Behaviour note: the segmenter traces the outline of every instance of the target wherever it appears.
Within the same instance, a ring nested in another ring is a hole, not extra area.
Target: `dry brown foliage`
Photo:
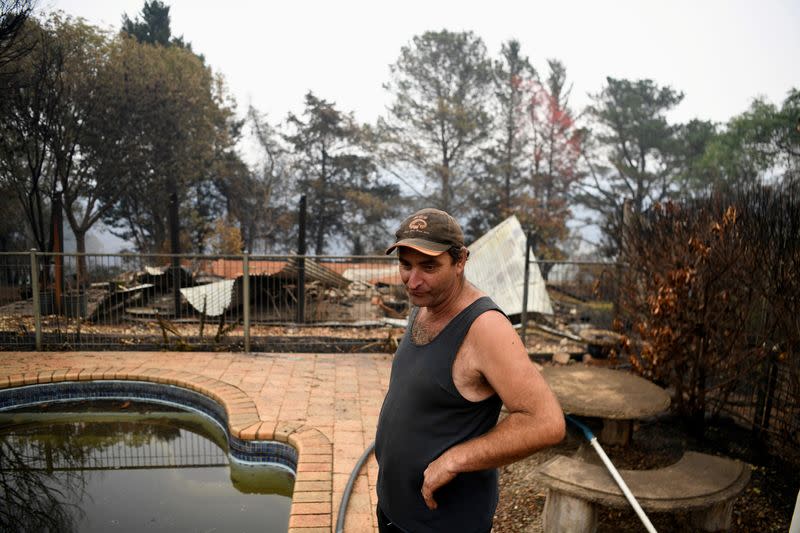
[[[797,399],[798,353],[800,342],[800,206],[797,191],[761,188],[731,197],[716,197],[687,204],[655,205],[649,213],[631,222],[625,234],[624,258],[628,265],[622,287],[620,328],[626,333],[625,348],[635,371],[673,390],[673,408],[695,422],[695,428],[702,431],[704,417],[722,408],[753,403],[756,389],[763,388],[764,369],[779,362],[790,366],[792,396]],[[798,402],[789,400],[785,408],[797,412]]]

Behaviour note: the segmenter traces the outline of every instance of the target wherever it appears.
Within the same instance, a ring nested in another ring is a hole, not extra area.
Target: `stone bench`
[[[650,470],[621,470],[620,474],[644,511],[690,511],[692,525],[705,531],[721,531],[731,528],[733,501],[749,482],[751,472],[750,466],[740,461],[687,451],[678,462],[665,468]],[[595,532],[597,524],[596,506],[601,505],[625,509],[630,505],[606,468],[601,465],[591,464],[574,457],[559,456],[543,464],[538,470],[538,477],[548,488],[544,514],[544,533],[568,532],[572,533]]]

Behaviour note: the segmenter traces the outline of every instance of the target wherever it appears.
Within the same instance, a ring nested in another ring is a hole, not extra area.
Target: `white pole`
[[[604,451],[598,442],[596,437],[592,436],[590,443],[600,457],[606,467],[622,491],[628,501],[642,522],[649,533],[657,533],[656,530],[625,482]]]
[[[649,533],[658,533],[623,479],[602,448],[591,430],[583,423],[571,416],[567,415],[566,420],[572,423],[582,431],[585,437],[598,454],[607,469],[615,481]]]

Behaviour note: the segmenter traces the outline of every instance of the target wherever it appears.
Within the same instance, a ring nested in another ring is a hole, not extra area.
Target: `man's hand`
[[[438,506],[433,497],[434,492],[451,481],[456,477],[457,473],[450,470],[447,466],[444,456],[441,456],[430,463],[424,472],[424,478],[421,492],[428,509],[435,510]]]

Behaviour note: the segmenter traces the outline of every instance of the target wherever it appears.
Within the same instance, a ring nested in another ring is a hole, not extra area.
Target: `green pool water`
[[[57,403],[0,414],[0,531],[109,532],[170,531],[223,532],[287,532],[294,479],[292,473],[278,466],[246,464],[228,459],[226,436],[217,425],[201,415],[162,406],[115,401],[61,404]]]

